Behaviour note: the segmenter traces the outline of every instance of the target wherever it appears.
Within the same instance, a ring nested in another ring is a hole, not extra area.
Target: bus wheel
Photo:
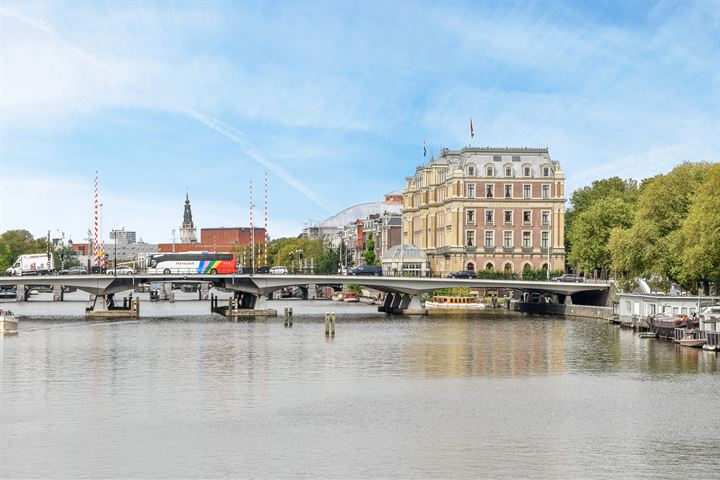
[[[211,269],[210,273],[211,275],[215,275],[217,274],[217,270],[215,269]]]
[[[170,269],[165,269],[163,273],[166,275],[169,275],[171,273]]]

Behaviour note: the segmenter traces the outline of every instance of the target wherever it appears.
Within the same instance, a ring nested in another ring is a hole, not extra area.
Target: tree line
[[[675,167],[671,172],[640,181],[616,177],[595,181],[590,186],[574,191],[570,199],[570,208],[566,215],[566,246],[568,263],[592,276],[613,277],[626,282],[645,277],[657,286],[666,287],[673,282],[696,294],[700,288],[706,293],[720,293],[720,164],[687,162]]]

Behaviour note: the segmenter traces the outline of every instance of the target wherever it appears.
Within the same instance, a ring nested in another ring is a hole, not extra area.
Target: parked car
[[[112,275],[132,275],[136,274],[136,271],[132,268],[128,266],[118,266],[117,269],[112,268],[107,270],[107,274]]]
[[[288,271],[287,267],[283,266],[275,266],[271,268],[270,267],[269,273],[272,275],[287,275]]]
[[[448,278],[469,279],[475,279],[477,276],[475,271],[471,270],[462,270],[464,271],[453,272],[448,275]]]
[[[360,265],[350,271],[350,275],[357,276],[382,276],[382,267],[375,265]]]
[[[557,282],[583,282],[585,281],[584,277],[579,276],[574,274],[564,274],[560,276],[553,278],[552,281]]]
[[[59,271],[60,276],[61,275],[84,275],[88,273],[87,269],[85,267],[81,266],[74,266]]]

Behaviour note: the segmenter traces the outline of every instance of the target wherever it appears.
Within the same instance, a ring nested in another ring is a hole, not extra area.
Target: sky
[[[95,170],[99,171],[104,239],[113,228],[133,230],[146,242],[169,242],[182,221],[184,195],[189,190],[195,224],[198,228],[249,225],[249,181],[254,182],[255,224],[263,225],[263,175],[269,175],[269,233],[272,238],[299,234],[302,228],[355,204],[381,200],[386,193],[401,189],[415,167],[443,148],[458,149],[468,145],[546,147],[565,172],[567,193],[609,176],[640,179],[666,172],[684,161],[720,161],[720,1],[638,2],[428,2],[241,2],[182,1],[14,2],[0,1],[0,231],[23,228],[40,237],[48,231],[82,243],[92,222]],[[471,144],[468,125],[472,117],[475,134]],[[423,141],[429,156],[423,159]]]

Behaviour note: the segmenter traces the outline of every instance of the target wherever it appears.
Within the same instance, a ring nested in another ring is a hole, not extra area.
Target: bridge
[[[378,310],[388,313],[422,313],[419,295],[446,288],[463,288],[509,289],[530,294],[551,295],[557,303],[563,304],[570,298],[571,303],[578,305],[606,305],[609,293],[609,284],[585,282],[581,283],[513,280],[460,279],[450,278],[314,275],[257,275],[159,274],[138,274],[134,275],[91,275],[0,277],[0,286],[7,285],[17,286],[17,299],[27,299],[28,286],[52,286],[72,287],[103,298],[105,302],[96,303],[91,309],[104,309],[106,304],[112,304],[112,298],[117,293],[133,289],[137,285],[155,282],[180,283],[210,283],[216,287],[233,292],[239,309],[258,309],[274,291],[293,286],[307,289],[308,285],[339,287],[352,284],[370,288],[386,293],[384,304]]]

